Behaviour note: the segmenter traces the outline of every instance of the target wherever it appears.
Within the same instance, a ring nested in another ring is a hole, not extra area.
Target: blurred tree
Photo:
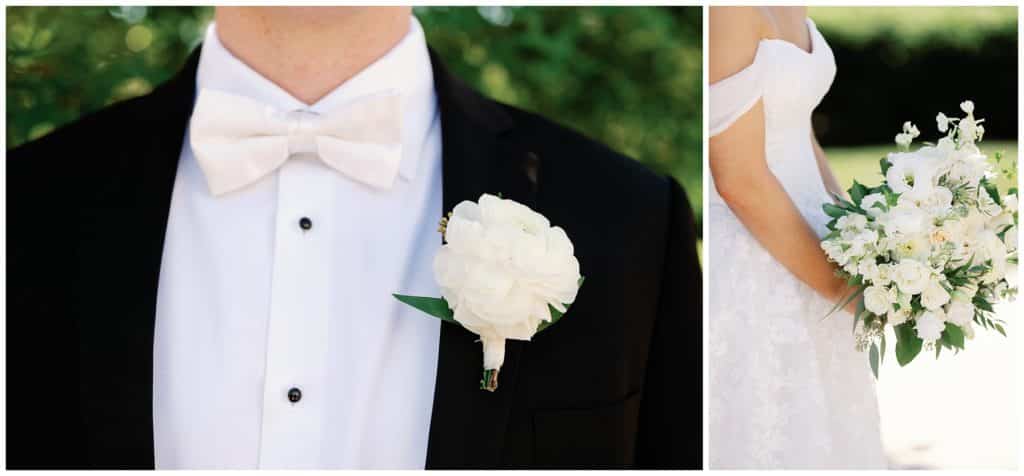
[[[699,8],[638,7],[624,8],[596,7],[418,7],[414,10],[424,27],[429,43],[458,75],[491,97],[544,115],[576,129],[679,180],[685,186],[698,218],[701,210],[702,15]],[[205,7],[123,7],[11,7],[7,9],[7,137],[8,148],[41,136],[59,126],[113,102],[145,93],[172,75],[200,40],[213,11]]]
[[[961,113],[958,106],[963,99],[973,99],[978,117],[985,118],[986,139],[1015,140],[1018,133],[1017,84],[1018,55],[1017,7],[813,7],[808,10],[833,49],[838,69],[832,88],[814,114],[815,129],[825,146],[891,143],[904,121],[910,120],[917,124],[924,139],[935,141],[938,135],[934,118],[939,111],[951,115]]]

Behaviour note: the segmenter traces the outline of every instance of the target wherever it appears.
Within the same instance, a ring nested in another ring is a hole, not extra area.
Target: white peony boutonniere
[[[434,259],[434,275],[441,289],[442,298],[394,295],[400,301],[447,322],[457,323],[479,336],[483,347],[483,376],[479,388],[493,392],[497,387],[498,373],[504,361],[506,339],[530,340],[534,334],[557,322],[573,302],[583,281],[570,239],[560,227],[552,227],[544,216],[517,202],[483,193],[478,202],[462,201],[441,222],[439,230],[443,234],[444,244]]]

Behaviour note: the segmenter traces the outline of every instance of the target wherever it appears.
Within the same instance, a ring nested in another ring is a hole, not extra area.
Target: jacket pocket
[[[641,396],[641,391],[636,391],[616,402],[598,407],[581,409],[545,409],[533,411],[534,451],[534,466],[545,468],[627,468],[633,465]]]

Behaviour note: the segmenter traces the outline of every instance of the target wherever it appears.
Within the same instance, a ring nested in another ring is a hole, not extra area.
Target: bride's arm
[[[827,160],[827,156],[817,140],[812,127],[811,134],[811,139],[817,163],[822,180],[827,192],[832,196],[837,195],[845,198],[849,200],[848,196],[838,182]]]
[[[793,274],[826,298],[837,301],[850,291],[843,280],[834,275],[834,266],[828,262],[819,245],[819,239],[801,215],[781,184],[768,167],[765,155],[765,133],[763,103],[759,102],[725,131],[711,139],[709,145],[709,165],[716,189],[740,221],[770,254]],[[712,7],[709,21],[709,80],[713,83],[740,70],[751,62],[760,40],[755,24],[747,23],[742,11],[725,12]]]

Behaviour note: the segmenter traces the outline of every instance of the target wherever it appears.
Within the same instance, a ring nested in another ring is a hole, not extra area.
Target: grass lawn
[[[888,153],[897,150],[897,146],[892,144],[871,146],[826,148],[826,154],[840,184],[844,189],[848,188],[854,179],[868,186],[874,186],[879,184],[882,178],[878,161]],[[1017,142],[982,141],[979,146],[994,164],[995,152],[1003,152],[1003,164],[1015,163],[1018,156]],[[1006,190],[1011,184],[1004,179],[999,181],[999,185],[1001,192]]]

